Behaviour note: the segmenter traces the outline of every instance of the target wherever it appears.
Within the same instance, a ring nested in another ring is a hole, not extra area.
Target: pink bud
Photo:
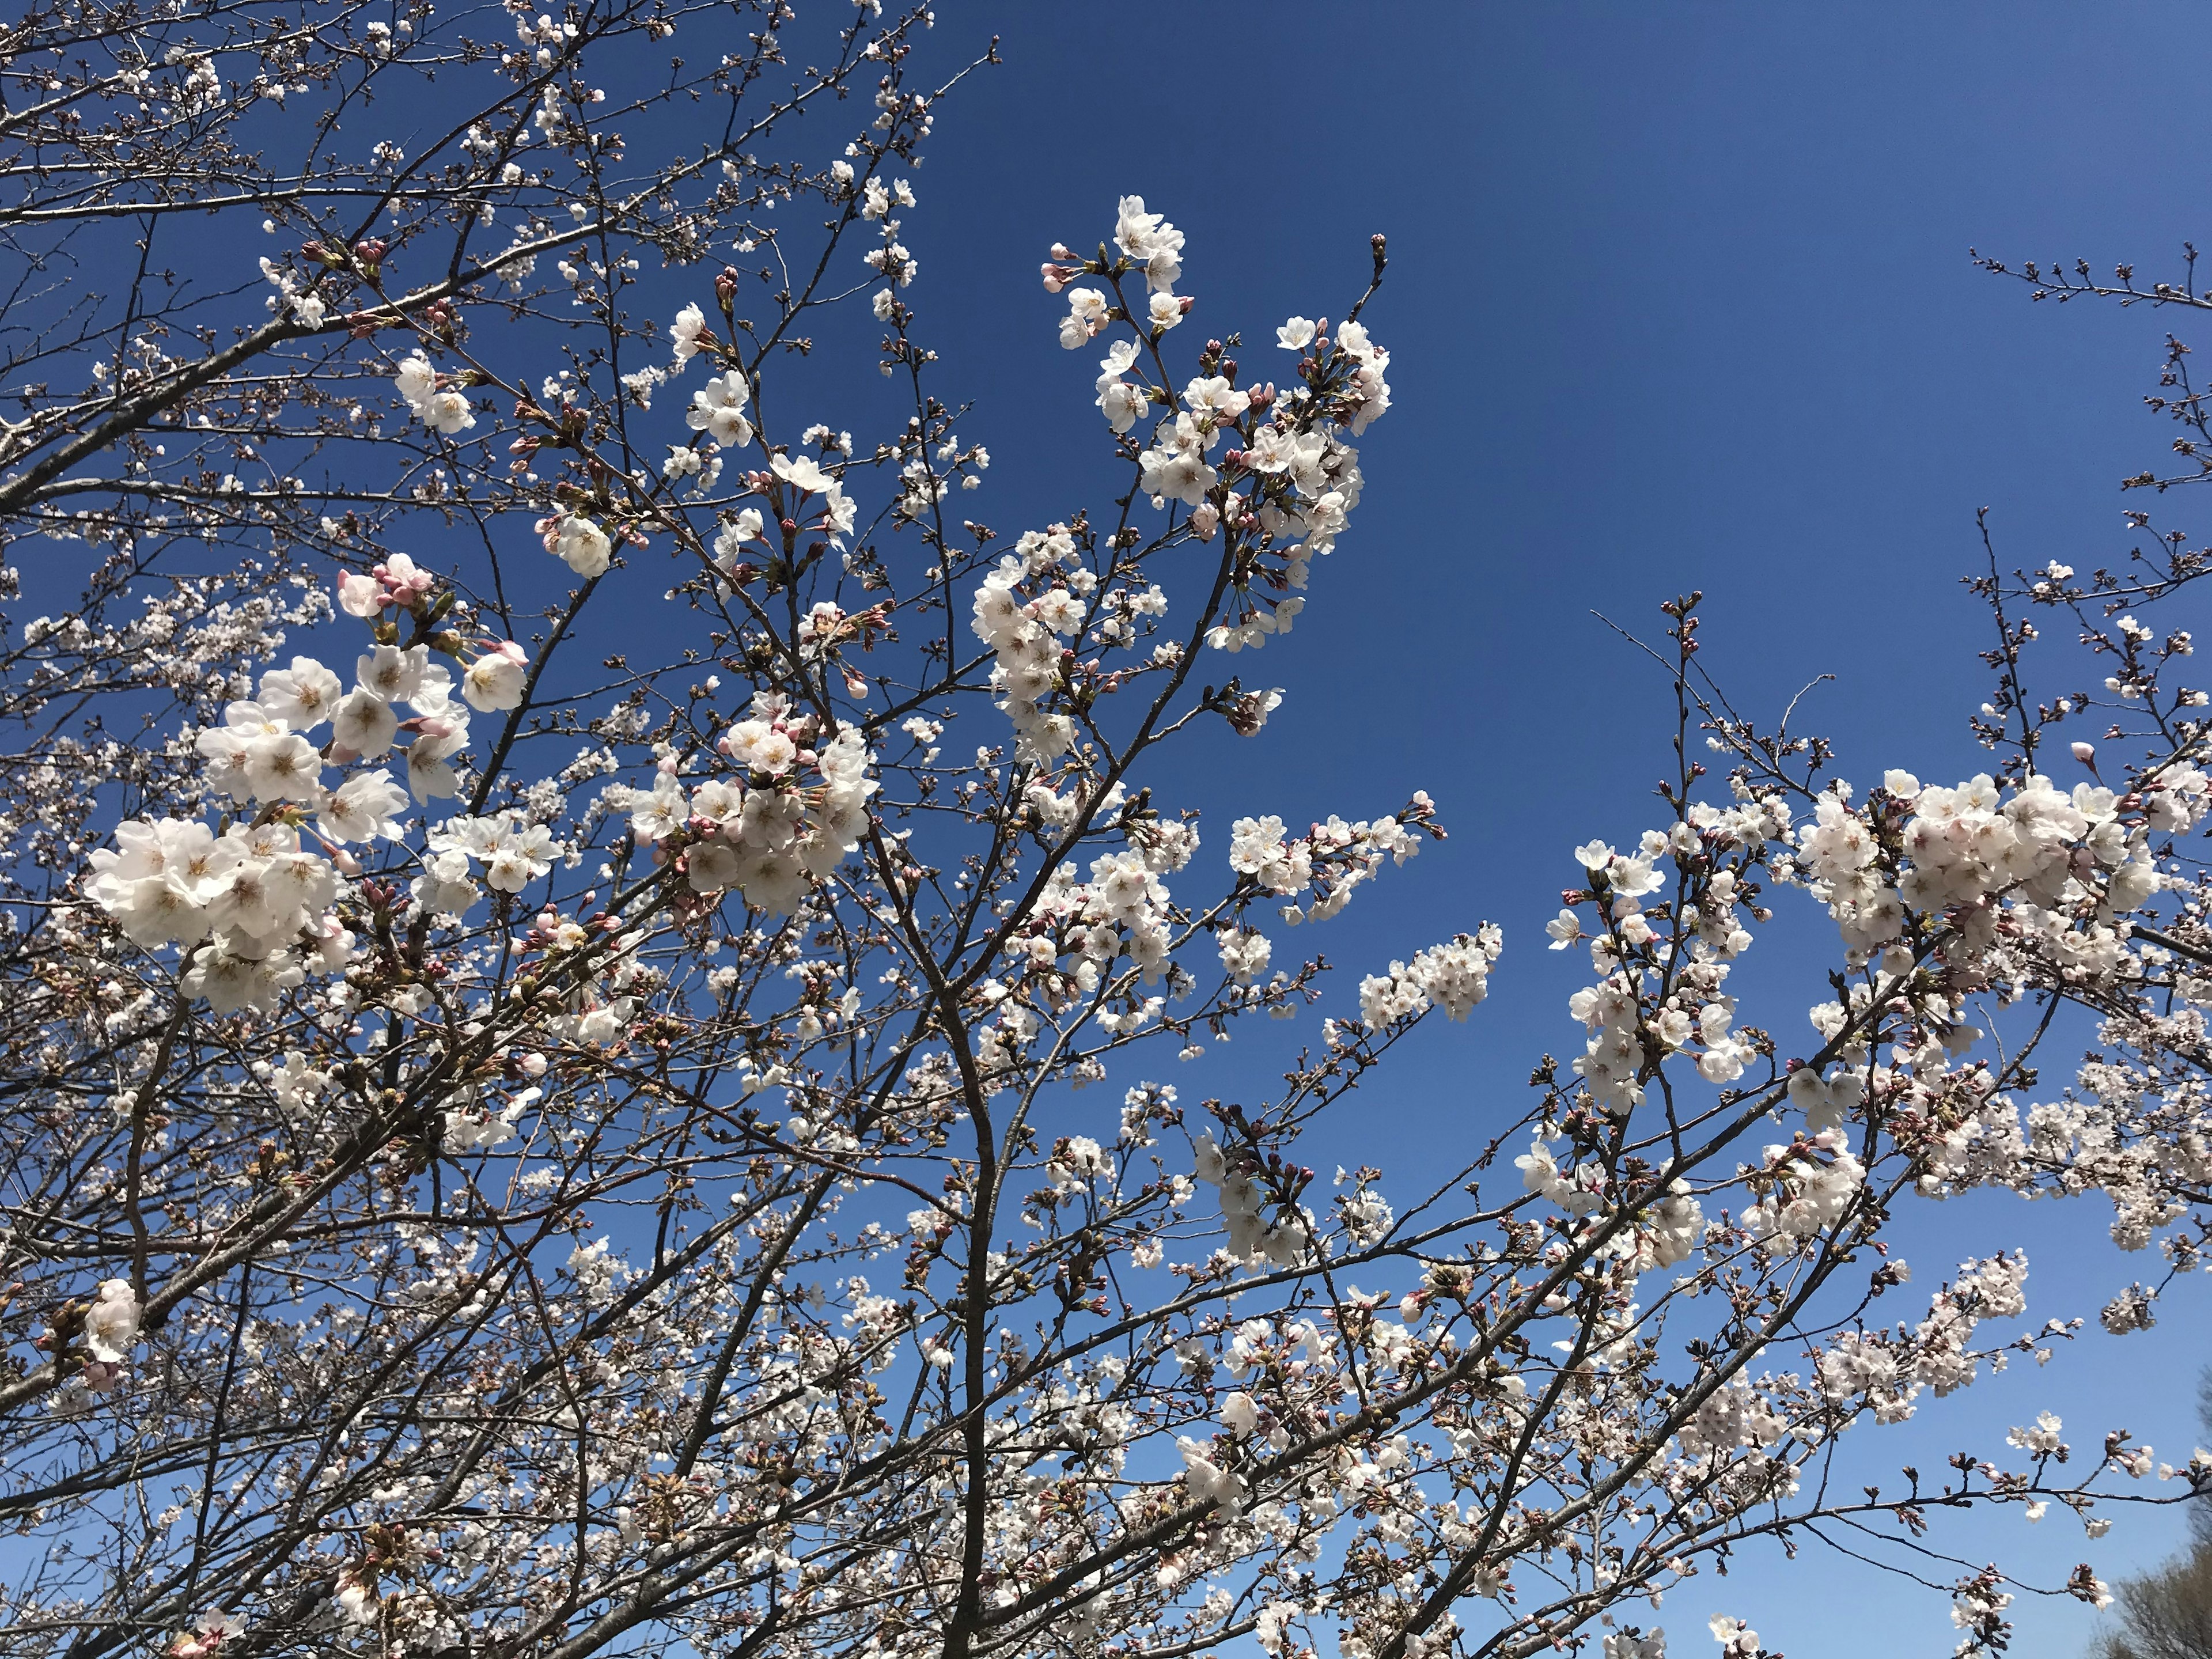
[[[2085,741],[2075,741],[2071,746],[2071,752],[2077,762],[2094,769],[2095,750],[2094,745]]]

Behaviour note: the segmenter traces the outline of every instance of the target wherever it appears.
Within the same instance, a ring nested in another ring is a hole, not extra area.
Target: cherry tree
[[[1389,356],[1367,320],[1384,272],[1298,316],[1200,340],[1168,204],[1047,204],[1039,311],[1098,421],[1059,520],[1000,533],[962,513],[988,484],[901,238],[937,107],[963,76],[927,12],[634,0],[569,8],[52,0],[0,32],[8,305],[0,514],[8,540],[0,1091],[0,1514],[20,1537],[3,1603],[10,1653],[525,1655],[1030,1654],[1657,1655],[1763,1652],[1709,1569],[1736,1548],[1843,1534],[1948,1595],[1964,1653],[2001,1645],[2021,1593],[2107,1599],[2091,1566],[2045,1585],[1946,1551],[1948,1511],[2007,1506],[2103,1533],[2117,1504],[2186,1501],[2212,1466],[2045,1416],[1946,1468],[1855,1486],[1880,1434],[2023,1354],[2046,1360],[2080,1322],[2028,1320],[2024,1251],[1913,1277],[1889,1237],[1906,1206],[1983,1186],[2109,1200],[2118,1242],[2159,1262],[2102,1314],[2123,1334],[2203,1253],[2212,926],[2188,835],[2212,807],[2187,632],[2144,622],[2207,568],[2175,536],[2118,570],[1981,575],[1995,629],[1984,775],[1846,783],[1827,744],[1741,717],[1701,667],[1696,595],[1663,606],[1674,757],[1652,817],[1559,849],[1561,908],[1520,971],[1576,970],[1549,1057],[1426,1170],[1319,1172],[1301,1159],[1412,1030],[1476,1015],[1507,941],[1474,916],[1406,959],[1336,978],[1315,943],[1346,904],[1445,830],[1417,779],[1303,826],[1263,811],[1206,825],[1166,795],[1170,751],[1260,741],[1283,693],[1258,678],[1307,603],[1360,590],[1358,442],[1390,410]],[[1178,1063],[1250,1020],[1304,1022],[1296,1062],[1230,1102],[1179,1094]],[[1797,1030],[1739,1021],[1740,975],[1787,910],[1825,941]],[[2039,701],[2027,665],[2040,617],[2075,626],[2101,684]],[[823,422],[817,356],[874,361],[883,396]],[[2087,1018],[2100,1043],[2070,1082],[2037,1077],[2045,1034]],[[2161,406],[2212,446],[2177,346]]]

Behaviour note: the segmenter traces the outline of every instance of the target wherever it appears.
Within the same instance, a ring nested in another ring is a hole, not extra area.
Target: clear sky
[[[1004,66],[970,79],[944,107],[903,239],[922,259],[920,328],[976,403],[961,428],[997,459],[975,515],[1018,531],[1106,498],[1089,353],[1060,353],[1035,266],[1054,238],[1089,246],[1128,191],[1186,228],[1192,326],[1262,341],[1285,314],[1339,315],[1367,274],[1369,233],[1389,234],[1390,280],[1366,319],[1393,355],[1394,410],[1362,446],[1368,494],[1291,637],[1236,668],[1291,695],[1260,742],[1222,745],[1177,781],[1218,842],[1236,811],[1370,816],[1428,787],[1455,835],[1358,899],[1324,943],[1350,975],[1489,916],[1509,930],[1491,1001],[1370,1093],[1344,1150],[1390,1165],[1517,1115],[1528,1065],[1575,1041],[1564,1000],[1588,967],[1540,949],[1576,842],[1630,837],[1650,820],[1670,702],[1657,672],[1589,616],[1593,606],[1656,636],[1662,598],[1705,589],[1708,660],[1742,708],[1768,719],[1814,673],[1837,676],[1805,705],[1861,786],[1893,764],[1951,781],[1981,769],[1964,720],[1983,696],[1984,619],[1957,582],[1980,558],[1973,513],[1987,504],[2008,565],[2124,559],[2118,478],[2158,463],[2168,434],[2143,409],[2169,324],[2187,337],[2195,318],[2045,303],[1972,267],[1966,250],[2171,275],[2185,237],[2212,237],[2191,88],[2212,55],[2212,9],[2199,6],[1413,6],[1205,3],[1143,8],[946,5],[931,51],[945,54],[1001,31]],[[2094,1311],[2115,1288],[2157,1267],[2110,1249],[2104,1201],[2031,1207],[2012,1200],[1919,1207],[1906,1223],[1916,1302],[1966,1253],[2027,1244],[2032,1317],[2085,1316],[2091,1333],[2069,1352],[1858,1437],[1869,1480],[2001,1443],[2004,1427],[2055,1408],[2086,1451],[2112,1425],[2185,1455],[2195,1373],[2212,1355],[2198,1287],[2177,1289],[2156,1331],[2117,1341],[2095,1331]],[[1814,1550],[1796,1568],[1747,1559],[1725,1583],[1703,1577],[1659,1613],[1684,1655],[1705,1651],[1706,1615],[1738,1612],[1796,1659],[1951,1650],[1944,1601]],[[2100,1545],[2057,1515],[2031,1529],[2016,1511],[1949,1536],[1966,1557],[2118,1572],[2155,1560],[2179,1535],[2176,1517],[2124,1517]],[[1820,990],[1808,935],[1748,963],[1787,1042]],[[2021,1659],[2078,1652],[2093,1620],[2066,1601],[2021,1607]],[[1261,1054],[1218,1052],[1174,1080],[1212,1094],[1264,1085]],[[2195,501],[2166,498],[2160,520],[2189,527]]]

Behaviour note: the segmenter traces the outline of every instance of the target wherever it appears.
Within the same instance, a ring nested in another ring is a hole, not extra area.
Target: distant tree
[[[2100,1632],[2093,1648],[2093,1659],[2212,1659],[2212,1504],[2201,1496],[2189,1506],[2190,1547],[2154,1571],[2124,1580],[2117,1589],[2117,1627]],[[2212,1368],[2199,1380],[2198,1417],[2200,1426],[2212,1435]]]
[[[2101,1634],[2094,1650],[2102,1659],[2203,1659],[2212,1653],[2212,1544],[2199,1535],[2189,1551],[2154,1572],[2124,1581],[2116,1599],[2119,1628]]]

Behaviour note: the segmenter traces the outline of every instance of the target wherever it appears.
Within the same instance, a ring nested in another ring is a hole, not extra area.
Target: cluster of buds
[[[380,1605],[379,1580],[387,1574],[404,1580],[413,1578],[423,1567],[442,1559],[440,1552],[400,1524],[377,1522],[366,1527],[362,1534],[362,1557],[345,1568],[336,1599],[339,1610],[352,1623],[362,1626],[376,1621]]]
[[[1076,276],[1088,273],[1097,268],[1076,257],[1064,244],[1056,241],[1050,249],[1051,258],[1041,266],[1041,274],[1044,288],[1048,294],[1057,295]]]
[[[380,620],[386,611],[392,608],[421,617],[434,605],[432,594],[437,582],[432,573],[417,566],[408,555],[398,553],[374,566],[368,574],[346,573],[338,578],[338,604],[345,613],[364,620]]]
[[[588,412],[566,392],[555,408],[549,410],[540,401],[526,394],[519,398],[511,413],[515,422],[543,428],[543,431],[523,430],[508,443],[509,472],[520,474],[529,472],[541,447],[573,449],[582,454],[586,449],[585,436],[589,422]],[[561,484],[556,487],[556,500],[564,489],[574,492],[574,485]]]
[[[1241,1106],[1232,1103],[1214,1111],[1231,1142],[1221,1149],[1224,1165],[1231,1175],[1242,1175],[1261,1185],[1267,1197],[1282,1208],[1293,1206],[1317,1176],[1314,1168],[1288,1162],[1279,1151],[1261,1151],[1259,1142],[1261,1129],[1249,1121]]]
[[[163,1650],[167,1659],[210,1659],[220,1651],[226,1639],[242,1632],[245,1623],[234,1615],[212,1608],[198,1618],[188,1630],[179,1632]]]
[[[380,281],[381,263],[390,252],[388,241],[380,237],[368,237],[353,243],[349,248],[343,244],[311,240],[301,245],[301,256],[331,270],[350,271],[374,286]]]

